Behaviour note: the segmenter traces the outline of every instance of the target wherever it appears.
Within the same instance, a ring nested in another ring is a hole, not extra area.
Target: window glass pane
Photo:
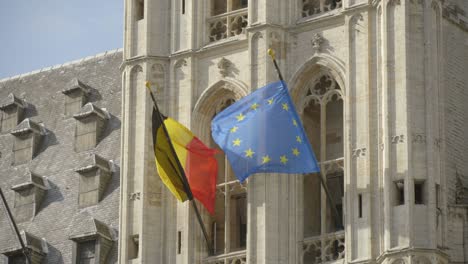
[[[217,189],[215,205],[215,214],[212,218],[212,225],[211,223],[212,232],[211,230],[213,244],[214,248],[215,254],[223,254],[225,249],[225,205],[224,186]]]
[[[320,235],[321,231],[321,190],[320,175],[315,173],[305,175],[303,179],[303,191],[304,225],[304,238]]]
[[[305,131],[312,146],[314,152],[318,161],[320,161],[321,141],[321,124],[320,120],[321,116],[321,110],[319,102],[312,100],[309,104],[304,110],[303,119],[303,123]]]
[[[245,8],[248,6],[248,0],[232,0],[232,9],[230,10],[235,10]]]
[[[242,250],[240,249],[245,249],[246,245],[247,220],[247,206],[246,193],[242,193],[238,194],[231,195],[230,204],[230,214],[231,212],[230,223],[231,230],[230,237],[230,241],[231,251]]]
[[[212,10],[212,16],[222,14],[227,12],[227,1],[225,0],[211,0],[213,1]]]
[[[343,102],[338,94],[334,94],[328,102],[326,106],[326,160],[330,160],[339,158],[343,157]]]
[[[335,171],[333,172],[327,173],[327,185],[334,201],[337,210],[339,215],[339,219],[342,223],[343,219],[343,208],[344,186],[344,176],[343,171]],[[329,231],[331,232],[344,229],[342,226],[338,226],[337,221],[335,221],[335,216],[336,215],[332,214],[330,225],[331,229]]]

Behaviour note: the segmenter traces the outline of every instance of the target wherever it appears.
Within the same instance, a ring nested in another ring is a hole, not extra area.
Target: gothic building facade
[[[442,263],[467,261],[467,207],[465,201],[468,170],[466,138],[467,104],[467,79],[464,69],[467,63],[467,1],[399,0],[272,0],[154,1],[126,0],[125,29],[122,72],[123,88],[121,201],[119,259],[122,263],[317,263],[330,262],[362,263]],[[317,175],[256,174],[240,185],[224,157],[220,157],[215,216],[203,212],[204,222],[216,251],[210,256],[192,209],[188,203],[177,203],[155,175],[151,145],[150,119],[152,104],[144,85],[147,80],[151,82],[159,104],[163,111],[187,126],[205,142],[216,148],[210,136],[210,122],[215,114],[252,91],[278,79],[273,64],[266,51],[270,48],[275,50],[278,63],[320,163],[322,175],[328,183],[341,221],[336,221]]]
[[[36,263],[175,263],[179,264],[380,263],[396,264],[427,263],[468,263],[468,91],[468,40],[468,2],[460,0],[222,0],[125,0],[123,52],[113,52],[33,73],[0,80],[1,114],[0,157],[1,183]],[[201,215],[215,252],[209,253],[192,207],[176,201],[157,176],[154,160],[151,125],[152,102],[144,82],[149,81],[162,112],[187,126],[207,145],[217,148],[210,134],[210,124],[213,117],[229,105],[266,84],[278,80],[274,66],[266,51],[270,48],[276,51],[276,58],[321,168],[320,174],[294,175],[272,173],[252,175],[245,183],[240,184],[223,154],[217,156],[219,166],[215,214],[211,215],[202,208]],[[0,216],[0,238],[0,249],[5,263],[23,263],[6,217]],[[330,200],[321,186],[319,176],[325,179],[332,195]]]

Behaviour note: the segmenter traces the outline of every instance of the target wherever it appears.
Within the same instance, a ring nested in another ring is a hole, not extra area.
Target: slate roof
[[[118,229],[119,209],[119,177],[112,177],[101,201],[96,205],[80,209],[78,205],[79,179],[76,175],[75,169],[80,167],[96,154],[104,160],[112,161],[114,174],[119,175],[120,151],[121,80],[121,73],[119,67],[122,62],[122,51],[118,50],[21,75],[0,80],[0,102],[4,105],[21,102],[28,105],[24,110],[24,117],[29,119],[19,124],[11,133],[29,130],[42,130],[43,138],[37,154],[32,161],[21,165],[12,165],[14,136],[6,132],[0,134],[0,184],[12,209],[14,205],[14,191],[10,187],[25,184],[33,184],[37,181],[31,180],[30,171],[47,179],[47,193],[37,213],[31,221],[19,223],[19,229],[47,241],[48,252],[42,263],[72,263],[72,250],[73,242],[69,237],[70,231],[76,230],[95,229],[103,225],[108,227],[107,235],[115,233]],[[87,100],[93,105],[84,107],[85,111],[105,116],[108,120],[102,138],[94,149],[77,153],[74,149],[74,137],[77,120],[71,116],[64,113],[66,96],[64,92],[80,87],[88,91]],[[4,207],[0,205],[0,252],[17,244],[17,239],[3,211]],[[114,243],[108,258],[108,263],[117,263],[117,243]],[[76,222],[85,212],[93,221]],[[87,164],[106,166],[97,161]],[[0,253],[0,263],[4,263],[5,257]],[[117,236],[111,238],[116,240]],[[107,113],[101,110],[106,109]]]

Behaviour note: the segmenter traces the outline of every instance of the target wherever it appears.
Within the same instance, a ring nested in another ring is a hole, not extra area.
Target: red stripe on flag
[[[217,150],[206,147],[196,136],[190,143],[185,146],[188,152],[185,171],[194,197],[202,203],[209,212],[210,214],[214,215],[217,174],[217,162],[214,155],[217,153]]]

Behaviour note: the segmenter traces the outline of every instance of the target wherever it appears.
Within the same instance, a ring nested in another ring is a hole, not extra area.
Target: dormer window
[[[14,208],[14,212],[16,221],[20,222],[29,221],[36,215],[45,196],[47,189],[46,185],[46,181],[40,176],[32,172],[28,172],[27,176],[29,181],[16,185],[11,188],[15,193]]]
[[[31,264],[40,264],[48,252],[47,244],[45,240],[31,234],[27,232],[21,231],[21,237],[24,242],[26,247],[30,253]],[[26,259],[19,244],[15,243],[16,244],[12,247],[2,250],[2,254],[3,254],[8,258],[6,263],[11,264],[22,263],[20,264],[27,263]]]
[[[74,223],[75,223],[83,228],[75,229],[73,233],[68,238],[74,242],[73,246],[72,261],[73,264],[95,263],[100,264],[108,263],[106,261],[113,244],[113,240],[110,228],[105,224],[93,218],[89,218],[85,220],[79,219],[75,219]]]
[[[65,116],[70,116],[80,111],[80,110],[85,103],[87,103],[87,99],[90,92],[90,88],[86,85],[76,78],[75,78],[67,84],[65,89],[62,90],[62,93],[66,95],[65,102],[65,110],[64,112]]]
[[[26,163],[32,160],[35,156],[39,149],[40,144],[44,135],[45,135],[44,128],[40,125],[34,122],[29,119],[25,119],[15,128],[10,132],[15,138],[14,142],[13,151],[14,157],[13,164],[17,165]]]
[[[239,35],[245,33],[245,29],[248,24],[248,18],[247,14],[248,0],[212,0],[210,9],[211,11],[211,18],[208,19],[209,29],[209,41],[212,42],[231,37]]]
[[[11,93],[0,103],[0,110],[2,111],[1,124],[1,132],[8,132],[12,129],[16,127],[21,120],[22,122],[24,110],[26,107],[26,103],[22,100],[15,96],[15,95]]]
[[[111,167],[109,162],[103,158],[95,154],[88,156],[88,158],[81,164],[80,168],[74,170],[80,175],[79,184],[79,194],[78,203],[81,208],[98,204],[102,198],[104,193],[111,178],[112,174]]]
[[[106,125],[110,117],[108,113],[104,110],[97,107],[91,103],[87,103],[86,105],[81,108],[80,112],[72,116],[77,120],[75,132],[75,151],[77,152],[89,150],[94,148],[98,143],[102,135]]]
[[[338,9],[342,7],[342,0],[302,0],[302,17],[308,17],[316,15]]]

